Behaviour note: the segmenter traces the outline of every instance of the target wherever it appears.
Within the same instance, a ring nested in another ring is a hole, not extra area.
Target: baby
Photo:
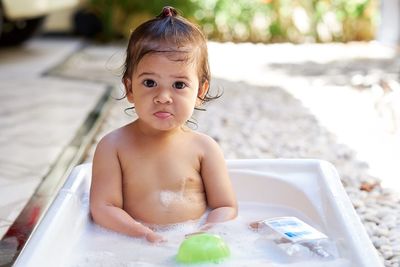
[[[93,170],[90,194],[90,209],[93,220],[99,225],[133,237],[143,237],[152,242],[164,241],[164,238],[153,229],[151,225],[167,225],[198,219],[209,210],[203,230],[213,224],[233,219],[237,216],[237,204],[223,155],[217,143],[211,138],[203,134],[192,131],[186,125],[194,110],[213,97],[208,94],[210,78],[206,39],[197,27],[179,15],[173,7],[165,7],[159,16],[140,25],[131,35],[128,46],[123,81],[128,101],[133,104],[138,119],[106,135],[97,146],[93,161]]]

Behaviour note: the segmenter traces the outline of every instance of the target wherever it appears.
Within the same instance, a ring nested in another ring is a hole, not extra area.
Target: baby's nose
[[[159,104],[170,104],[172,103],[172,99],[170,95],[167,90],[163,90],[157,94],[154,98],[154,103]]]

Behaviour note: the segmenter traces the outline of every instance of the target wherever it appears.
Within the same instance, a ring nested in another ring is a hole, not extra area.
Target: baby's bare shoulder
[[[217,142],[211,137],[203,133],[195,132],[193,132],[193,141],[196,145],[197,144],[207,151],[218,149],[219,149],[219,146]]]
[[[199,132],[192,131],[191,134],[192,140],[196,142],[207,143],[215,143],[215,140],[213,138],[206,134]]]
[[[98,144],[98,147],[105,147],[112,148],[116,149],[124,143],[129,135],[129,125],[125,125],[110,132],[101,138]]]

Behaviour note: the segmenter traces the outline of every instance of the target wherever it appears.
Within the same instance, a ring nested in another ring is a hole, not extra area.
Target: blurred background
[[[163,1],[159,0],[151,1],[129,0],[80,0],[78,5],[68,9],[52,13],[46,17],[42,27],[42,33],[51,34],[72,33],[101,41],[112,41],[126,38],[132,29],[143,21],[153,17],[159,13],[162,6],[169,5],[176,7],[189,19],[199,24],[210,40],[220,41],[273,43],[280,42],[291,42],[295,43],[312,42],[335,42],[366,41],[378,38],[393,42],[398,36],[399,12],[399,6],[398,1],[392,0],[251,0],[185,0]],[[3,31],[10,31],[10,25],[3,23]],[[32,18],[24,25],[33,24]],[[383,23],[386,32],[379,29]],[[387,33],[389,27],[394,32]],[[18,27],[22,27],[20,21]]]
[[[189,0],[162,1],[96,0],[81,1],[81,6],[75,14],[75,32],[98,38],[107,41],[129,36],[131,29],[148,19],[153,17],[160,12],[160,6],[168,4],[177,8],[188,18],[198,23],[211,40],[241,42],[292,42],[296,43],[307,42],[357,41],[374,39],[376,34],[379,16],[379,0],[299,0],[295,1],[287,0]],[[85,28],[86,20],[92,20],[92,29]],[[51,30],[52,20],[48,20],[47,29]]]
[[[178,9],[188,18],[198,23],[211,40],[241,42],[292,42],[297,43],[306,42],[357,41],[374,39],[378,16],[378,0],[299,0],[295,1],[287,0],[239,0],[235,1],[225,0],[177,0],[167,2]],[[160,11],[160,6],[165,5],[167,1],[153,1],[149,2],[122,0],[87,0],[81,7],[80,14],[97,18],[102,27],[97,37],[107,40],[128,36],[132,28],[144,21],[157,15]],[[75,25],[78,33],[81,25]]]

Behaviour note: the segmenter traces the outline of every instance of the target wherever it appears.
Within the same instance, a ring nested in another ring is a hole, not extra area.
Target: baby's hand
[[[205,232],[211,229],[215,224],[216,223],[208,223],[204,224],[204,225],[200,227],[200,231],[203,232]]]
[[[256,221],[249,223],[249,228],[254,231],[258,231],[262,229],[265,225],[263,224],[264,220],[258,220],[260,221]]]
[[[187,234],[185,234],[185,238],[188,238],[192,236],[205,233],[205,231],[196,231],[198,232],[194,232]]]
[[[190,233],[185,235],[185,238],[187,238],[194,235],[206,233],[209,230],[216,224],[212,223],[208,223],[203,225],[199,228],[199,230],[198,231]]]
[[[162,236],[154,232],[149,232],[149,233],[145,235],[146,240],[152,243],[156,243],[155,244],[167,242],[167,239],[166,239]]]

